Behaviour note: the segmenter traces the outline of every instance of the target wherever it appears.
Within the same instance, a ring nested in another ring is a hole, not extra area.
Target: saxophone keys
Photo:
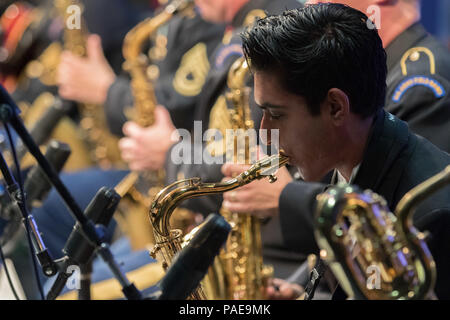
[[[269,178],[269,182],[272,183],[276,182],[277,180],[277,176],[273,175],[270,175]]]

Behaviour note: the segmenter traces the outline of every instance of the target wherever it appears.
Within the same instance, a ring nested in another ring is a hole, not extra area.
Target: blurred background
[[[428,31],[444,42],[450,48],[450,0],[422,0],[422,21]]]

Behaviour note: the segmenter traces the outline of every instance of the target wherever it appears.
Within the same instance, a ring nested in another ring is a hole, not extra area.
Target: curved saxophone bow
[[[150,208],[150,217],[155,232],[164,237],[170,236],[170,226],[169,221],[171,214],[176,207],[184,200],[205,195],[223,193],[238,188],[251,182],[257,180],[267,177],[274,182],[274,171],[287,163],[288,159],[285,155],[274,155],[269,157],[266,157],[257,162],[248,169],[233,179],[224,182],[214,183],[203,183],[200,178],[194,178],[178,181],[166,187],[157,194]]]
[[[450,165],[445,170],[409,191],[399,202],[393,215],[388,208],[385,200],[380,196],[367,190],[362,193],[358,188],[347,185],[338,185],[317,196],[316,225],[315,235],[321,251],[321,257],[327,261],[336,277],[350,297],[358,299],[424,299],[433,298],[433,290],[436,278],[436,267],[425,241],[425,236],[413,226],[412,217],[418,204],[435,192],[450,183]]]

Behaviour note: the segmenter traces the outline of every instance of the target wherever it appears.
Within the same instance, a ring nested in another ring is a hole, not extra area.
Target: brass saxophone
[[[247,184],[253,181],[268,177],[274,182],[274,170],[286,164],[289,159],[285,156],[281,154],[263,158],[248,169],[233,179],[224,182],[214,183],[203,183],[200,178],[194,178],[177,181],[161,190],[155,198],[150,208],[149,215],[154,231],[156,243],[151,253],[152,257],[162,261],[164,269],[167,269],[175,255],[182,249],[182,234],[181,230],[171,229],[169,221],[173,212],[182,201],[197,197],[221,193],[232,190]],[[207,298],[201,286],[191,296],[192,299],[203,299]]]
[[[123,166],[118,147],[118,139],[109,132],[102,106],[90,104],[79,104],[79,108],[81,115],[81,119],[80,124],[84,138],[88,145],[92,161],[97,164],[103,169],[109,169],[114,166]],[[71,29],[66,26],[66,22],[70,18],[69,8],[78,8],[82,12],[82,4],[77,0],[55,0],[55,6],[63,18],[64,26],[64,48],[69,51],[79,56],[86,56],[86,38],[87,32],[86,27],[82,20],[80,27]]]
[[[161,13],[154,17],[148,18],[137,25],[125,36],[123,47],[123,55],[125,59],[124,69],[130,73],[131,79],[131,86],[134,98],[135,120],[140,126],[147,127],[153,125],[155,121],[154,116],[154,112],[157,102],[153,87],[149,81],[146,71],[149,64],[147,57],[143,52],[143,47],[148,41],[151,36],[163,25],[170,21],[176,14],[188,12],[193,9],[194,4],[194,0],[174,0],[167,5]]]
[[[132,118],[142,127],[148,127],[155,123],[154,113],[157,103],[153,85],[147,74],[150,62],[147,56],[143,53],[144,46],[160,27],[169,22],[176,15],[190,13],[194,6],[194,0],[174,0],[165,7],[158,15],[145,19],[128,32],[124,40],[122,51],[125,61],[122,68],[130,74],[132,92],[134,99]],[[126,226],[127,232],[131,238],[131,242],[134,249],[140,249],[153,242],[153,233],[146,219],[146,214],[153,198],[164,186],[165,173],[163,169],[158,171],[132,172],[117,185],[115,189],[121,196],[130,195],[132,200],[126,203],[126,217],[122,224]]]
[[[328,262],[334,274],[350,298],[358,299],[380,299],[387,300],[402,299],[406,300],[434,298],[433,290],[436,279],[436,267],[425,241],[425,236],[413,226],[412,218],[417,205],[432,194],[450,183],[450,165],[445,170],[422,183],[411,190],[399,201],[394,214],[388,209],[385,199],[370,191],[361,192],[357,188],[346,185],[339,185],[328,190],[317,197],[316,225],[315,236],[321,251],[320,256]]]
[[[273,267],[263,265],[262,256],[261,226],[260,219],[251,215],[234,213],[221,207],[220,213],[231,224],[232,228],[225,247],[221,252],[220,257],[226,278],[226,296],[220,298],[231,300],[259,300],[264,298],[264,294],[268,279],[273,276]],[[228,77],[228,85],[229,91],[226,96],[230,109],[230,117],[233,131],[244,133],[244,136],[235,135],[232,143],[236,158],[232,161],[250,163],[251,155],[257,152],[255,148],[256,143],[252,143],[245,135],[246,130],[254,129],[254,123],[251,117],[249,102],[249,89],[246,85],[249,73],[249,65],[243,56],[235,62],[231,68]],[[240,142],[245,144],[239,149]]]

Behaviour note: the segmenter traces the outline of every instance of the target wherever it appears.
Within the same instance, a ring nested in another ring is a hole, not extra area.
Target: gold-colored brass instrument
[[[173,212],[179,205],[184,200],[202,196],[221,193],[232,190],[247,184],[253,181],[268,177],[273,181],[275,179],[273,175],[275,170],[287,163],[288,159],[285,155],[274,155],[262,159],[254,164],[250,168],[231,180],[217,183],[203,183],[200,178],[193,178],[178,181],[166,187],[157,194],[150,208],[149,216],[153,227],[156,243],[151,253],[152,257],[156,258],[162,262],[165,269],[171,264],[173,257],[182,249],[182,230],[172,229],[169,221]],[[201,287],[190,297],[194,299],[205,299],[206,297]]]
[[[422,183],[405,194],[396,207],[395,214],[391,213],[384,198],[370,191],[361,192],[357,188],[347,185],[338,185],[321,194],[317,198],[316,225],[315,235],[321,251],[321,257],[328,262],[334,274],[350,298],[359,299],[430,299],[434,296],[433,292],[436,276],[436,267],[425,241],[425,236],[413,226],[412,217],[418,204],[435,192],[450,183],[450,165],[445,170]]]
[[[159,28],[167,23],[176,15],[189,13],[194,7],[194,0],[174,0],[155,16],[144,20],[127,33],[123,46],[123,55],[125,59],[123,67],[131,75],[131,87],[134,99],[134,103],[132,115],[133,120],[142,127],[147,127],[153,125],[155,121],[154,113],[157,103],[153,85],[148,75],[148,70],[151,62],[144,52],[144,47],[155,34]],[[122,225],[128,225],[127,231],[134,249],[141,249],[154,242],[153,233],[147,219],[147,211],[154,197],[164,186],[165,170],[158,171],[132,172],[116,186],[116,191],[123,197],[127,195],[131,196],[131,201],[122,202],[121,207],[126,206],[126,216],[125,221]]]
[[[123,166],[118,147],[118,139],[111,134],[108,129],[104,112],[102,106],[90,104],[79,104],[79,108],[81,115],[80,125],[83,130],[83,140],[87,142],[91,157],[94,163],[98,164],[102,169],[109,169],[114,166]],[[76,25],[72,28],[67,27],[67,21],[72,18],[70,8],[78,8],[82,12],[82,4],[77,0],[55,0],[55,6],[63,18],[64,28],[64,48],[69,51],[79,56],[86,56],[86,42],[87,30],[80,16],[80,24],[79,29]]]
[[[145,20],[140,23],[130,31],[128,33],[125,38],[123,48],[123,55],[125,59],[124,69],[130,73],[131,79],[131,86],[134,98],[135,120],[140,126],[147,127],[153,125],[155,121],[154,116],[154,112],[157,102],[153,87],[150,82],[147,75],[147,68],[149,65],[148,57],[143,53],[143,47],[149,40],[152,35],[163,25],[170,21],[176,15],[193,9],[194,4],[194,0],[174,0],[164,8],[164,10],[156,16]]]
[[[225,284],[226,295],[221,297],[217,291],[216,298],[232,300],[258,300],[263,299],[268,280],[273,276],[273,267],[263,265],[262,257],[261,224],[259,218],[248,214],[240,214],[231,212],[222,207],[219,213],[233,226],[225,247],[221,252],[219,257],[221,261],[226,279]],[[246,132],[254,129],[254,123],[251,116],[249,101],[250,88],[246,86],[250,72],[246,59],[242,57],[235,62],[230,70],[227,83],[229,90],[226,95],[229,107],[231,124],[235,133],[231,148],[234,152],[234,162],[250,164],[251,156],[257,153],[256,141],[251,141]]]

